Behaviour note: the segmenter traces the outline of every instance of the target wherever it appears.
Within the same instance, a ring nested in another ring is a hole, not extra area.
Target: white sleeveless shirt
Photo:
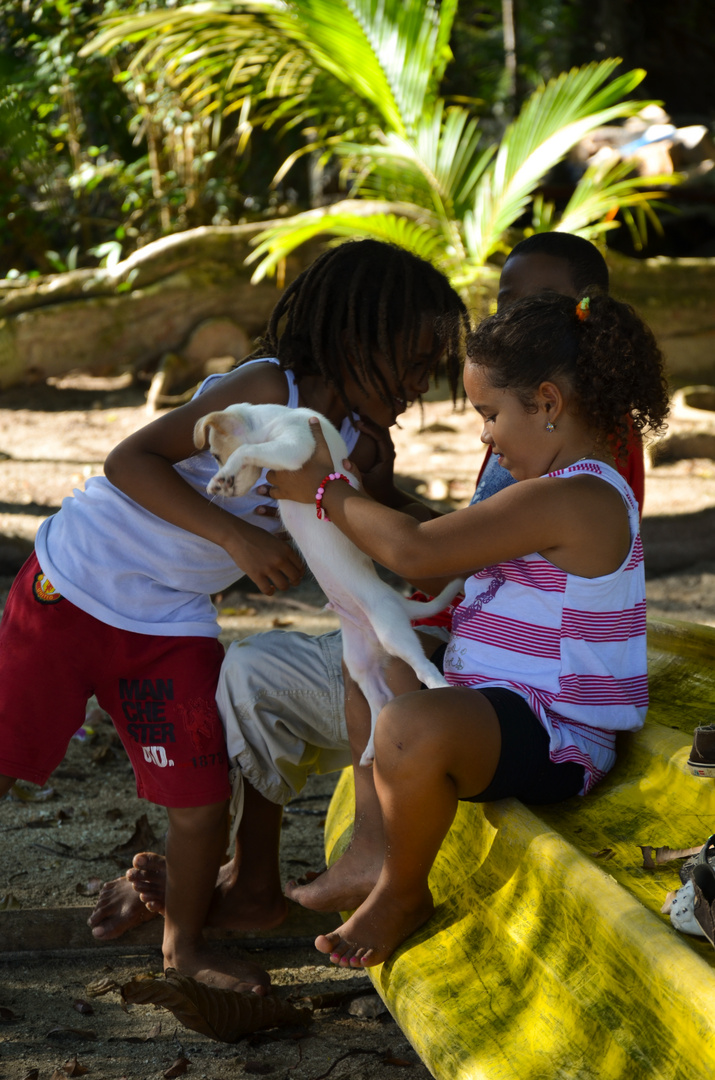
[[[244,574],[221,546],[168,522],[138,504],[102,476],[96,476],[64,500],[58,513],[42,522],[34,545],[40,566],[56,590],[76,606],[110,626],[143,634],[215,637],[221,632],[210,595],[224,591]],[[256,494],[256,488],[265,482],[266,469],[248,494],[223,499],[221,505],[227,512],[273,534],[282,527],[279,517],[256,515],[258,505],[277,506],[274,500]],[[189,485],[209,500],[206,488],[218,465],[206,449],[172,466]],[[350,418],[344,420],[340,431],[351,453],[360,434]],[[298,387],[292,371],[287,370],[288,408],[298,407]],[[201,384],[195,399],[223,375],[212,375]],[[261,358],[253,362],[280,363],[274,358]]]
[[[584,793],[606,774],[615,761],[615,731],[640,729],[648,707],[645,580],[637,501],[625,480],[612,467],[595,460],[584,460],[548,476],[561,481],[585,473],[597,476],[620,492],[628,511],[631,539],[630,551],[621,566],[611,574],[591,579],[566,573],[537,553],[485,568],[467,579],[464,599],[454,611],[450,644],[445,655],[444,672],[449,684],[477,688],[490,686],[509,688],[525,699],[550,736],[550,758],[555,762],[574,761],[585,766]]]

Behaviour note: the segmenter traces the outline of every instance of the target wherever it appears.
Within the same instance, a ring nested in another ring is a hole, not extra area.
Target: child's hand
[[[373,463],[368,467],[363,467],[362,478],[364,489],[375,499],[390,506],[394,490],[394,475],[395,449],[391,434],[388,428],[382,427],[367,419],[361,417],[356,425],[361,432],[369,437],[374,444],[374,451],[375,455]],[[351,470],[355,476],[357,471],[353,466]]]
[[[305,566],[301,556],[290,543],[257,527],[250,526],[245,522],[241,522],[241,531],[225,548],[238,565],[255,583],[261,592],[271,596],[277,589],[283,591],[298,584],[303,577]]]
[[[298,470],[270,470],[265,478],[270,486],[268,494],[277,500],[286,499],[303,503],[314,503],[317,490],[326,475],[334,471],[333,461],[318,420],[311,420],[311,430],[317,443],[313,456]]]

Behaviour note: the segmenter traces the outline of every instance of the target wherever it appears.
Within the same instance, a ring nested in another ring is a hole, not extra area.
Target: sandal
[[[688,859],[680,868],[679,873],[683,886],[672,897],[668,906],[664,906],[663,911],[669,913],[671,923],[677,930],[692,935],[706,938],[715,946],[715,833],[708,838],[698,854]]]
[[[684,885],[693,878],[694,870],[697,865],[704,865],[715,870],[715,834],[712,834],[707,840],[698,854],[691,857],[681,864],[679,871],[681,881]]]
[[[687,765],[692,774],[702,777],[715,777],[715,723],[696,727],[691,750]]]

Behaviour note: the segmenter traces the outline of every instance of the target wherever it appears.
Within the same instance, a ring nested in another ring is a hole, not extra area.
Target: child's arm
[[[358,468],[363,487],[371,497],[382,503],[395,509],[400,509],[419,520],[427,520],[439,515],[438,511],[434,511],[424,503],[397,487],[394,478],[395,449],[389,429],[381,427],[371,421],[361,418],[356,425],[362,433],[352,454],[351,461]]]
[[[285,376],[272,365],[257,365],[227,375],[198,398],[162,416],[127,438],[112,451],[105,462],[105,473],[110,482],[152,513],[175,525],[220,545],[263,592],[287,588],[300,580],[304,568],[299,554],[284,540],[238,518],[223,509],[218,502],[209,500],[186,483],[173,467],[174,463],[187,459],[197,452],[192,438],[195,422],[211,411],[219,411],[238,401],[285,403],[287,393]]]
[[[627,555],[630,543],[627,513],[619,492],[593,477],[585,476],[562,481],[539,478],[522,481],[477,504],[426,522],[418,522],[409,516],[375,502],[368,495],[340,482],[327,483],[321,503],[333,521],[357,546],[376,561],[411,581],[441,576],[465,576],[477,568],[539,552],[567,572],[593,578],[615,571]],[[319,428],[315,428],[316,452],[309,462],[296,472],[270,472],[267,477],[272,497],[311,503],[323,478],[332,471],[331,459]]]

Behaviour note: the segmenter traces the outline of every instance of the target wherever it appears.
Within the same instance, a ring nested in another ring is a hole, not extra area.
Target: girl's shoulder
[[[200,389],[197,396],[214,410],[219,410],[240,402],[255,404],[275,404],[286,405],[290,403],[292,385],[289,372],[284,371],[275,360],[269,358],[244,364],[219,377],[210,377]]]
[[[638,511],[638,501],[627,480],[613,465],[595,458],[585,458],[578,461],[564,469],[548,474],[547,478],[562,477],[573,478],[593,478],[605,482],[606,487],[601,489],[605,496],[606,491],[617,492],[630,511]]]

